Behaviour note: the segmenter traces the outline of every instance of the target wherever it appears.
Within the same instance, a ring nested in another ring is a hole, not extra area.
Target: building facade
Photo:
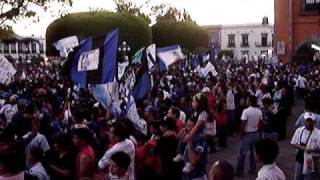
[[[19,36],[15,34],[12,38],[0,40],[0,54],[5,55],[3,56],[9,57],[16,60],[17,59],[29,59],[36,56],[37,57],[41,56],[43,57],[45,56],[46,48],[46,42],[44,38],[29,37],[25,37]]]
[[[320,46],[320,0],[274,0],[275,18],[275,51],[278,56],[279,60],[286,62],[305,60],[311,60],[316,52],[316,50],[312,49],[311,46],[313,44]]]
[[[273,35],[274,29],[273,25],[268,24],[268,19],[265,17],[262,24],[244,24],[232,25],[210,26],[204,26],[208,30],[209,36],[209,47],[213,47],[222,50],[230,50],[233,52],[236,59],[250,59],[267,58],[271,58],[272,54],[273,46]]]

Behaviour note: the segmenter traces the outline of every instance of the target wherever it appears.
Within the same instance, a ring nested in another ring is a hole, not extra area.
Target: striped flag
[[[118,42],[118,37],[119,31],[118,29],[104,36],[90,37],[83,41],[77,48],[70,56],[71,62],[71,67],[70,74],[72,81],[83,86],[89,84],[105,84],[109,82],[113,82],[114,78],[115,78],[117,65],[116,61],[116,57]]]

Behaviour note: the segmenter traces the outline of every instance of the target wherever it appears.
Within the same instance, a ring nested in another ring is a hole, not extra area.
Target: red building
[[[279,60],[286,62],[306,60],[312,60],[316,50],[312,49],[311,46],[313,44],[320,46],[320,0],[274,0],[275,10],[275,50]]]

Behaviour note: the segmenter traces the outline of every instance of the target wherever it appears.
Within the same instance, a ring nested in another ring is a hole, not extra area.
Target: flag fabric
[[[118,42],[118,38],[119,30],[117,29],[112,32],[104,36],[90,37],[84,40],[70,56],[71,62],[71,67],[70,74],[72,81],[83,86],[89,84],[105,84],[109,82],[113,82],[116,74],[116,57]]]
[[[2,55],[0,53],[0,83],[4,83],[3,84],[8,83],[12,80],[11,79],[16,73],[17,72],[13,65]]]
[[[99,85],[95,85],[92,89],[92,94],[95,99],[106,109],[110,110],[113,115],[116,116],[121,114],[120,104],[119,99],[119,94],[118,83],[116,82],[110,82],[110,83]]]
[[[52,44],[60,53],[60,56],[63,57],[67,57],[68,55],[73,49],[74,48],[78,46],[79,46],[79,42],[77,36],[71,36],[64,38]]]
[[[150,45],[148,48],[147,46],[146,53],[146,54],[148,62],[148,67],[149,71],[152,71],[154,66],[156,63],[156,44],[154,44]]]
[[[151,89],[151,79],[150,75],[148,71],[145,71],[135,85],[132,92],[133,95],[135,100],[141,100],[147,96]]]
[[[129,64],[129,63],[130,62],[126,61],[122,63],[118,63],[118,78],[121,79],[125,73],[125,71],[127,67]]]
[[[199,64],[200,66],[200,62],[198,56],[198,55],[193,55],[191,61],[192,68],[196,68]]]
[[[205,78],[211,71],[211,73],[213,76],[217,76],[218,74],[211,62],[208,62],[206,66],[204,67],[206,68],[202,68],[201,71]]]
[[[163,62],[166,66],[167,67],[179,60],[184,59],[185,57],[183,54],[181,49],[179,45],[172,45],[174,46],[170,46],[162,48],[158,48],[157,50],[157,54],[158,56]]]
[[[140,118],[140,117],[136,108],[136,106],[134,98],[130,93],[129,95],[126,106],[126,116],[128,117],[135,127],[137,129],[143,133],[143,134],[147,135],[147,122]]]
[[[141,60],[143,55],[143,53],[145,49],[145,47],[142,48],[135,53],[134,58],[132,62],[134,64],[141,64]]]

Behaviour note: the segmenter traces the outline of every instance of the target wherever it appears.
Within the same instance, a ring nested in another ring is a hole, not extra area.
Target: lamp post
[[[130,53],[131,49],[129,45],[128,45],[125,40],[118,48],[118,51],[120,55],[118,61],[120,63],[127,62],[128,60],[130,65],[131,64]]]

